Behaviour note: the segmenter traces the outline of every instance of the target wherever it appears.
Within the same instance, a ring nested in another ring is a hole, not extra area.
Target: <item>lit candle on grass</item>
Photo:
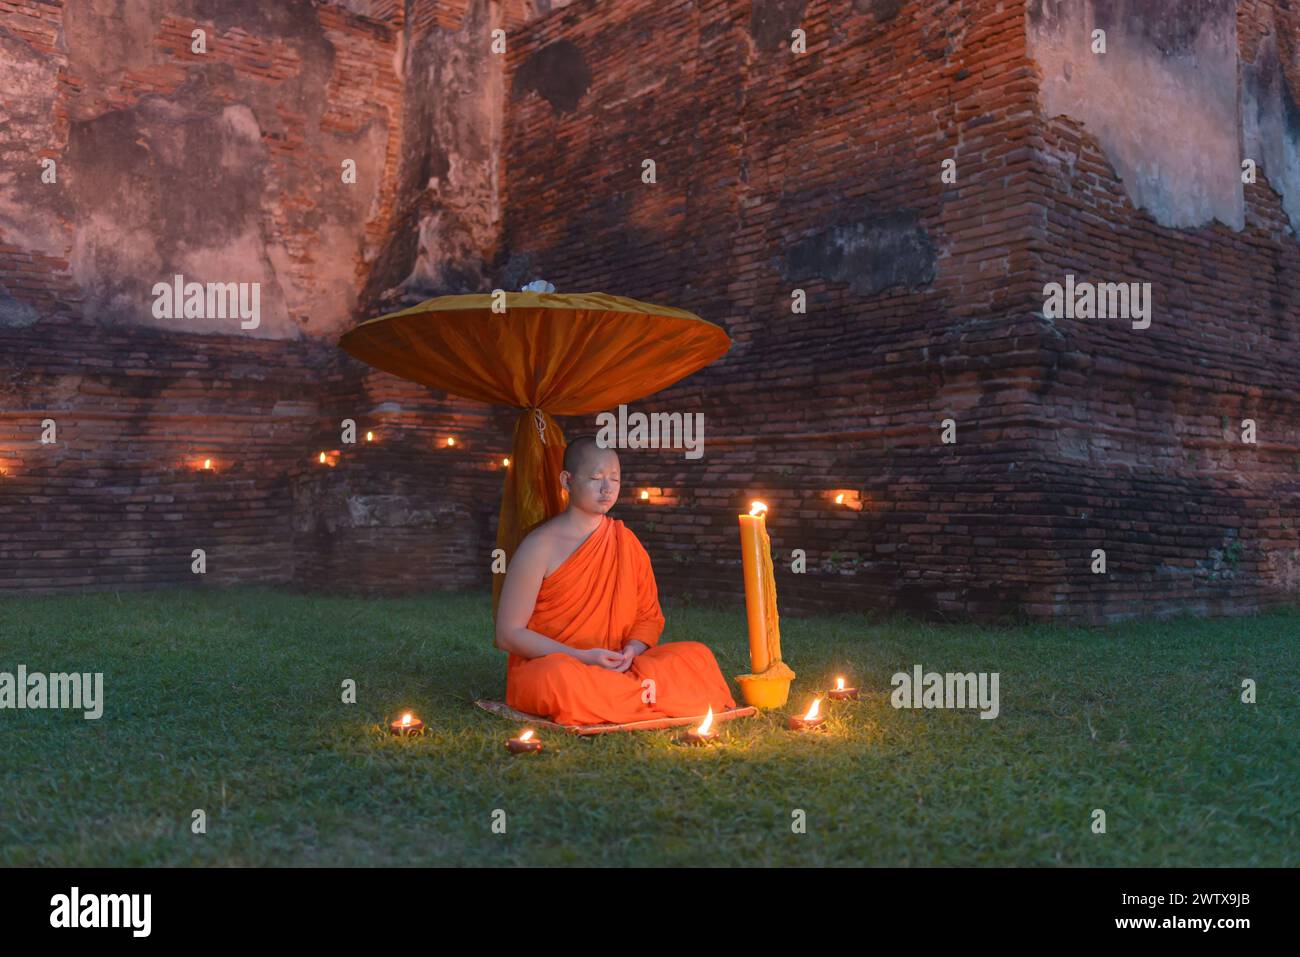
[[[687,731],[683,736],[679,738],[677,743],[690,746],[696,746],[705,745],[718,739],[718,732],[712,729],[713,721],[713,713],[710,705],[704,719],[697,728]]]
[[[400,718],[394,719],[390,724],[390,734],[406,737],[423,733],[425,723],[409,711],[402,714]]]
[[[813,701],[806,714],[801,717],[792,715],[789,719],[789,729],[794,730],[814,730],[823,726],[825,718],[820,715],[820,709],[821,697]]]
[[[857,688],[846,687],[844,678],[841,676],[836,678],[836,687],[832,689],[828,692],[828,697],[833,700],[859,699],[859,692]]]
[[[535,737],[533,729],[526,729],[518,737],[510,739],[506,742],[506,747],[512,754],[535,753],[543,750],[543,743]]]

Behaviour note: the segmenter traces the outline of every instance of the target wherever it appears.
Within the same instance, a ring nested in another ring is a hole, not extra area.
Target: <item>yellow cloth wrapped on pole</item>
[[[563,467],[563,456],[567,444],[559,426],[552,417],[539,409],[527,409],[517,419],[513,437],[511,461],[506,477],[495,543],[508,557],[532,528],[563,511],[567,504],[567,495],[557,479]],[[494,618],[505,575],[493,575],[493,612]]]

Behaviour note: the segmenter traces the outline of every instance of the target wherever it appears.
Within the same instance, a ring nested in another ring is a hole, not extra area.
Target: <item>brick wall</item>
[[[1154,301],[1150,328],[1139,330],[1123,319],[1056,319],[1048,342],[1052,356],[1035,391],[1049,460],[1042,475],[1043,488],[1062,508],[1048,532],[1063,563],[1063,575],[1050,594],[1051,611],[1094,618],[1184,611],[1197,614],[1235,614],[1296,597],[1300,589],[1300,536],[1295,523],[1300,499],[1300,390],[1295,277],[1300,249],[1267,173],[1243,188],[1244,224],[1240,231],[1220,222],[1175,229],[1156,221],[1164,211],[1136,207],[1096,135],[1070,117],[1044,115],[1032,192],[1045,213],[1043,242],[1036,248],[1035,273],[1058,283],[1069,272],[1081,280],[1151,282]],[[1234,15],[1241,62],[1250,60],[1261,24],[1294,42],[1300,21],[1266,18],[1259,4],[1241,4]],[[1093,548],[1106,550],[1107,575],[1088,573]],[[1232,162],[1221,173],[1230,184],[1239,180],[1238,156],[1247,155],[1234,145]],[[1257,445],[1242,442],[1244,418],[1256,421]],[[1165,173],[1176,184],[1185,171],[1174,167]],[[1148,135],[1140,117],[1134,117],[1135,135]]]
[[[489,580],[478,544],[494,535],[493,496],[511,424],[488,410],[371,371],[342,355],[334,344],[341,329],[386,307],[422,298],[420,283],[404,283],[421,261],[436,276],[440,265],[479,288],[468,243],[469,268],[439,247],[420,249],[419,230],[439,205],[428,185],[433,151],[465,177],[488,161],[461,154],[492,129],[493,114],[464,108],[453,88],[412,87],[430,56],[469,58],[484,22],[533,15],[521,4],[374,3],[265,5],[148,2],[115,7],[70,0],[66,4],[0,2],[0,154],[6,174],[0,181],[0,593],[252,583],[348,589],[435,587]],[[262,280],[264,313],[260,327],[244,331],[232,320],[158,320],[151,313],[151,284],[175,272],[197,282]],[[342,418],[378,433],[378,444],[349,447],[339,441]],[[344,158],[356,160],[357,184],[341,183]],[[57,162],[57,181],[42,183],[41,158]],[[191,573],[193,549],[206,551],[206,575]],[[494,67],[476,56],[464,70],[471,76]],[[320,466],[314,455],[338,449],[336,466]],[[194,29],[205,30],[206,53],[191,49]],[[45,420],[54,421],[57,442],[41,443]]]
[[[249,581],[335,590],[484,586],[514,412],[463,402],[358,366],[333,346],[339,328],[435,294],[510,288],[542,275],[563,291],[607,291],[687,308],[725,327],[736,343],[723,360],[633,410],[705,413],[705,457],[665,450],[624,452],[625,496],[615,512],[643,536],[667,598],[740,601],[736,516],[753,497],[768,501],[782,611],[898,608],[940,615],[1105,618],[1179,611],[1235,614],[1298,593],[1295,239],[1286,209],[1299,194],[1274,162],[1240,193],[1241,224],[1168,225],[1180,197],[1148,201],[1122,172],[1145,133],[1140,112],[1108,124],[1051,110],[1065,67],[1034,33],[1051,0],[917,0],[503,3],[354,0],[285,12],[235,5],[218,21],[193,4],[149,4],[143,21],[96,21],[90,6],[0,3],[0,51],[9,57],[0,155],[22,173],[0,192],[0,484],[0,591],[192,583],[190,550],[208,549],[207,585]],[[283,308],[254,333],[155,323],[140,304],[139,285],[207,243],[276,274]],[[1278,89],[1295,90],[1300,22],[1280,0],[1243,0],[1225,25],[1219,0],[1189,19],[1159,3],[1084,5],[1159,46],[1185,44],[1201,21],[1234,27],[1242,74],[1240,119]],[[224,237],[206,237],[160,190],[177,121],[231,146],[244,164],[211,185],[209,202],[234,201]],[[1150,330],[1097,320],[1044,320],[1043,286],[1067,273],[1104,280],[1151,280],[1159,298]],[[111,231],[112,185],[130,173],[166,224]],[[1187,118],[1271,153],[1278,134],[1263,113],[1235,134],[1209,114]],[[68,189],[42,193],[34,157],[60,159]],[[197,60],[185,42],[194,24],[207,28],[216,59]],[[362,193],[335,189],[342,157],[357,157]],[[347,448],[337,438],[346,416],[380,440]],[[511,31],[504,63],[482,52],[494,26]],[[44,417],[58,421],[58,447],[37,442]],[[1258,421],[1258,445],[1240,443],[1240,419]],[[568,435],[595,430],[592,417],[562,420]],[[1092,549],[1107,550],[1108,574],[1091,574]],[[120,52],[87,41],[96,31],[122,40]],[[105,142],[125,158],[88,163]],[[806,31],[807,53],[790,52],[793,29]],[[794,548],[807,553],[806,574],[789,569]],[[943,160],[956,161],[957,183],[940,181]],[[954,420],[957,443],[940,441],[942,420]],[[643,160],[654,159],[657,183],[642,183]]]
[[[1024,190],[1032,170],[1034,87],[1020,3],[799,4],[577,4],[522,30],[512,49],[504,246],[566,291],[613,288],[634,297],[686,306],[728,329],[736,344],[723,361],[638,407],[706,413],[705,456],[691,463],[677,453],[625,452],[624,469],[632,485],[671,489],[671,501],[626,499],[619,512],[644,537],[669,595],[736,600],[739,582],[736,516],[754,496],[768,501],[783,611],[846,606],[987,614],[1027,608],[1059,574],[1059,557],[1038,535],[1048,504],[1026,472],[1042,445],[1034,427],[1033,387],[1046,353],[1042,334],[1032,321],[1029,242],[1037,215]],[[808,32],[808,54],[793,56],[787,38],[796,25]],[[961,170],[956,186],[940,182],[940,163],[952,156]],[[958,420],[958,444],[939,443],[940,420]],[[832,491],[856,490],[862,509],[834,505]],[[789,555],[798,547],[807,553],[807,574],[791,573]],[[645,157],[656,160],[659,183],[639,181]],[[791,314],[791,292],[807,292],[808,314]],[[1025,518],[1011,533],[1005,519],[1013,509]]]
[[[1043,113],[1041,68],[1027,48],[1027,5],[1019,3],[740,3],[576,5],[523,29],[513,47],[506,152],[505,269],[524,261],[563,290],[604,289],[693,309],[728,329],[737,344],[720,363],[638,407],[706,413],[706,457],[693,463],[664,452],[625,452],[625,476],[657,491],[649,501],[625,500],[619,512],[647,541],[668,594],[735,600],[738,586],[735,516],[753,496],[769,502],[782,610],[898,608],[986,617],[1010,613],[1101,620],[1135,614],[1243,612],[1297,594],[1294,238],[1269,186],[1247,187],[1247,228],[1166,229],[1127,203],[1108,158],[1079,123]],[[1044,322],[1042,286],[1068,272],[1154,281],[1161,290],[1161,316],[1145,334],[1084,321]],[[1239,420],[1250,415],[1268,424],[1258,446],[1242,448]],[[835,507],[832,491],[857,490],[862,508]],[[793,288],[808,291],[808,315],[790,315]],[[941,159],[956,159],[958,183],[940,183]],[[807,54],[789,52],[790,30],[807,31]],[[958,443],[941,444],[939,421],[953,418]],[[807,574],[790,572],[793,548],[807,551]],[[1093,548],[1107,550],[1108,573],[1092,574]],[[644,158],[656,160],[659,183],[640,182]],[[1261,15],[1248,3],[1237,13],[1242,22]],[[1177,19],[1150,33],[1179,33]]]

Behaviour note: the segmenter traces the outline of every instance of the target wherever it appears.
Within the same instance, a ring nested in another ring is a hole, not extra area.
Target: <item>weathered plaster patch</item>
[[[853,0],[854,9],[861,13],[871,13],[878,22],[885,22],[895,18],[905,4],[906,0]]]
[[[85,315],[104,322],[130,322],[189,332],[241,333],[262,337],[293,337],[299,332],[289,320],[275,274],[265,254],[261,202],[264,191],[265,150],[247,106],[200,114],[154,95],[129,108],[71,124],[67,156],[71,171],[67,187],[77,213],[76,233],[69,269],[85,294]],[[260,327],[241,331],[238,319],[156,319],[152,313],[154,283],[170,281],[178,273],[188,282],[260,282]]]
[[[772,52],[790,43],[792,30],[800,26],[804,16],[807,0],[754,0],[752,5],[749,31],[759,51]]]
[[[72,231],[66,225],[71,213],[65,192],[68,170],[60,156],[55,156],[55,183],[42,182],[41,153],[58,148],[55,107],[59,68],[57,63],[40,55],[28,43],[0,31],[0,155],[0,232],[26,249],[61,258],[66,254]]]
[[[1134,206],[1145,209],[1162,225],[1185,228],[1203,225],[1216,219],[1238,230],[1244,226],[1244,202],[1240,178],[1236,11],[1234,0],[1032,0],[1027,15],[1030,53],[1043,73],[1039,94],[1045,116],[1067,115],[1083,123],[1106,152]],[[1093,29],[1106,30],[1106,54],[1091,51]]]
[[[847,283],[857,295],[872,295],[893,287],[916,288],[932,283],[935,273],[936,249],[915,211],[903,210],[827,227],[790,245],[781,266],[783,280],[794,281],[822,278]]]
[[[592,80],[591,71],[580,48],[569,40],[559,40],[545,46],[529,56],[516,72],[512,83],[511,96],[517,98],[534,91],[548,101],[556,113],[572,112],[590,87]]]
[[[407,98],[405,111],[396,223],[383,248],[366,257],[374,263],[361,302],[370,311],[399,308],[438,294],[481,291],[487,283],[488,254],[496,244],[501,214],[500,186],[497,178],[505,99],[503,58],[479,55],[479,36],[493,23],[488,3],[473,3],[459,32],[431,30],[410,47],[405,67],[409,88],[447,91],[444,96]]]
[[[0,327],[16,328],[34,325],[40,318],[39,313],[30,305],[12,297],[4,285],[0,284]]]
[[[1281,65],[1274,35],[1265,34],[1253,62],[1242,64],[1242,112],[1244,157],[1255,160],[1258,170],[1281,196],[1283,207],[1291,221],[1293,233],[1300,224],[1300,111]]]

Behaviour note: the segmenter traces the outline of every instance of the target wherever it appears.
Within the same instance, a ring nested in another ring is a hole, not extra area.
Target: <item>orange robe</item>
[[[630,722],[657,718],[702,715],[711,707],[716,712],[735,707],[735,701],[709,647],[693,640],[658,644],[664,625],[651,560],[639,540],[622,522],[605,515],[601,524],[553,573],[543,579],[527,628],[574,648],[606,648],[618,652],[633,638],[650,646],[623,672],[587,664],[564,652],[529,659],[511,653],[508,660],[506,702],[510,707],[569,725]],[[654,702],[644,702],[643,680],[654,679]]]

